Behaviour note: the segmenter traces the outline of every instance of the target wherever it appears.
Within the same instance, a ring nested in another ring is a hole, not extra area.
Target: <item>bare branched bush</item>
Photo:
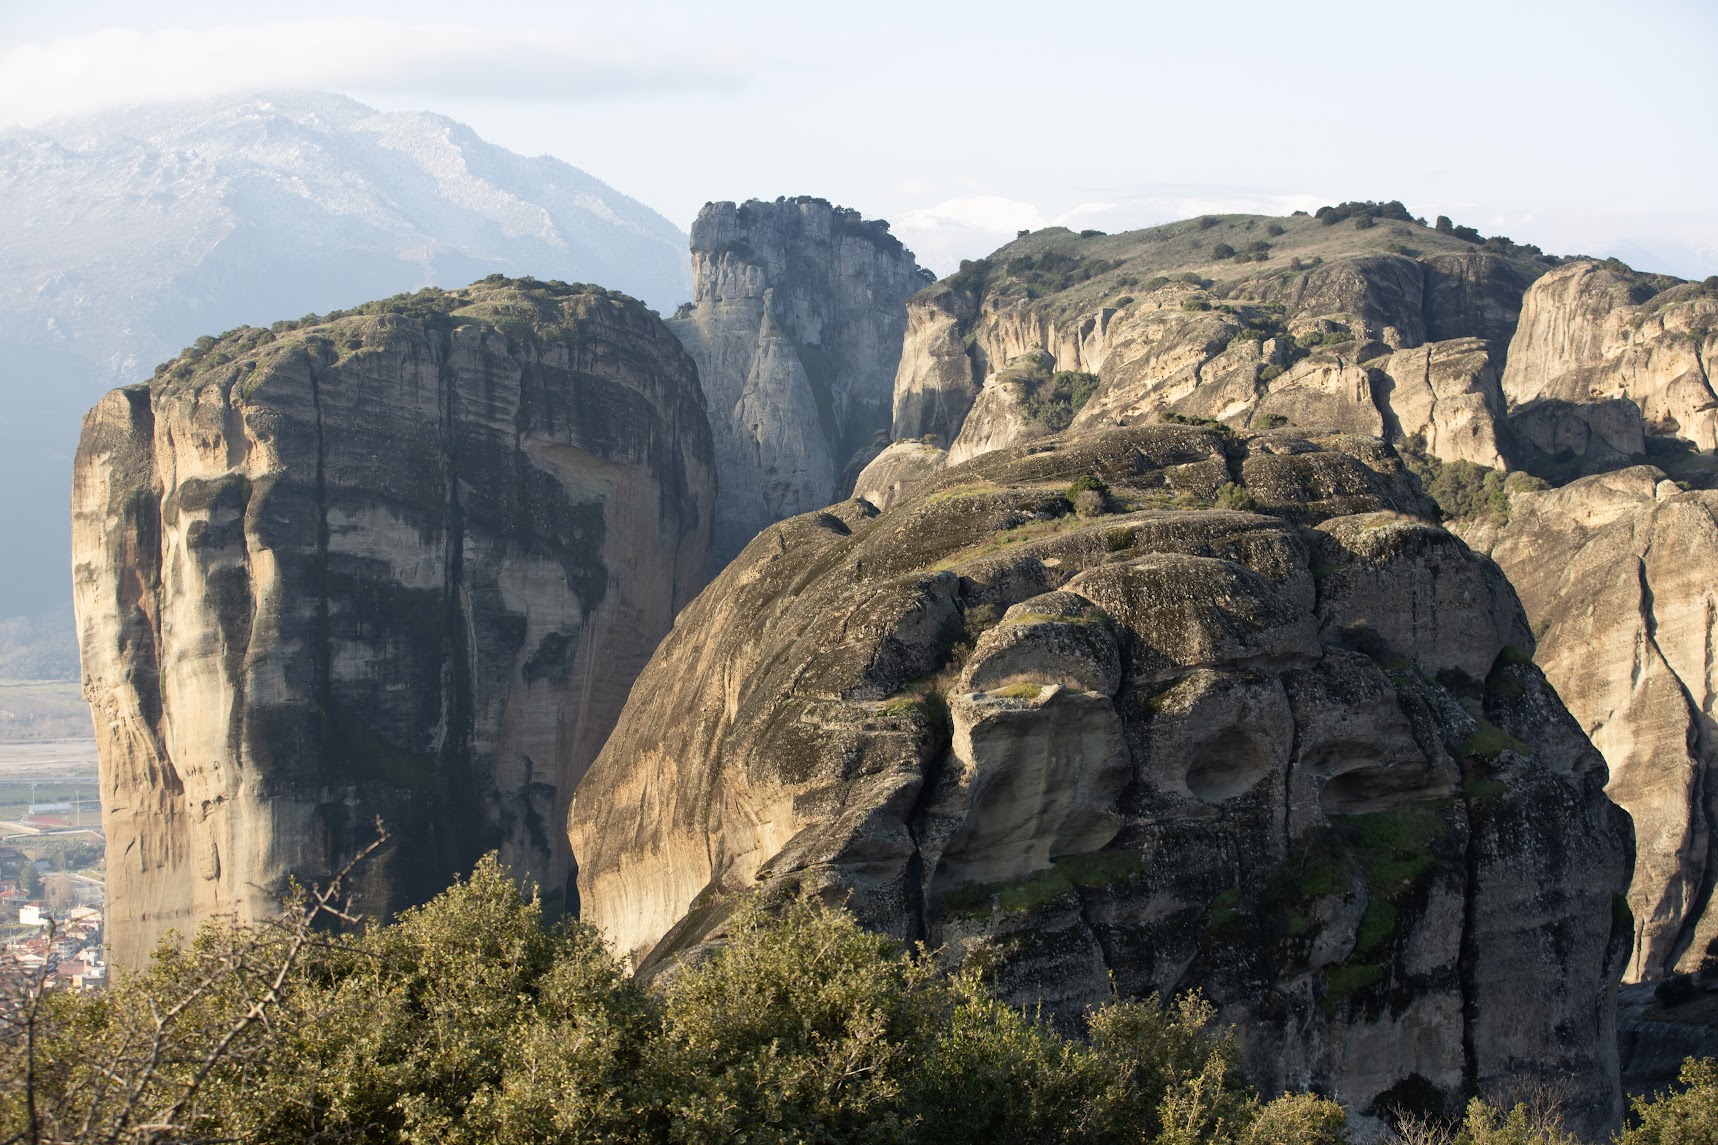
[[[45,963],[31,975],[10,975],[0,1005],[0,1143],[39,1145],[189,1143],[228,1140],[220,1128],[229,1094],[245,1092],[247,1078],[269,1062],[278,1011],[305,969],[307,954],[331,943],[331,926],[357,924],[345,892],[352,872],[386,843],[387,835],[378,820],[378,836],[320,889],[299,890],[275,919],[253,927],[206,926],[187,950],[162,948],[149,971],[101,995],[80,995],[45,988],[50,968]]]

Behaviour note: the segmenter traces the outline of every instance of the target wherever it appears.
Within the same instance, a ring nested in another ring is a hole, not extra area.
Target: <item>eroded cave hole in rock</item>
[[[1241,728],[1232,728],[1223,732],[1208,744],[1188,769],[1185,778],[1186,787],[1195,798],[1208,803],[1219,803],[1245,793],[1272,772],[1275,766],[1275,756],[1268,744]]]
[[[1363,814],[1388,810],[1407,803],[1440,797],[1448,792],[1426,770],[1403,766],[1375,765],[1360,767],[1332,777],[1321,788],[1319,796],[1321,810],[1327,815]]]

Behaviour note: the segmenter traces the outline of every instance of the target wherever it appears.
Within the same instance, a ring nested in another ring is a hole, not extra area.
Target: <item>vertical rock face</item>
[[[271,914],[289,876],[323,877],[366,841],[379,814],[397,843],[362,871],[361,905],[377,915],[426,899],[490,847],[557,899],[569,890],[569,854],[562,826],[572,786],[601,745],[636,674],[702,576],[711,514],[712,446],[692,363],[659,319],[632,300],[594,288],[489,279],[461,292],[422,292],[314,322],[207,339],[144,385],[111,392],[86,418],[74,476],[75,587],[86,691],[98,728],[109,861],[110,939],[116,958],[135,965],[168,927],[187,933],[206,916]]]
[[[1619,1119],[1613,993],[1628,947],[1629,820],[1604,796],[1605,764],[1530,662],[1527,621],[1497,566],[1419,515],[1432,511],[1393,453],[1375,439],[1155,425],[1090,431],[1003,449],[923,476],[885,513],[858,499],[788,520],[763,532],[685,612],[647,669],[570,811],[583,913],[651,973],[720,938],[734,894],[808,891],[846,902],[868,926],[935,948],[950,964],[987,965],[1004,994],[1066,1021],[1105,997],[1204,990],[1240,1028],[1248,1070],[1268,1088],[1312,1087],[1341,1096],[1362,1124],[1393,1103],[1442,1115],[1532,1077],[1565,1085],[1579,1129],[1596,1132]],[[1099,477],[1106,496],[1076,515],[1066,496],[1076,477]],[[1243,486],[1256,513],[1215,509],[1218,491]]]
[[[1501,384],[1512,407],[1548,402],[1577,405],[1627,398],[1637,406],[1650,434],[1681,439],[1706,452],[1718,448],[1718,406],[1710,366],[1718,352],[1718,284],[1684,283],[1629,271],[1626,267],[1581,260],[1548,273],[1528,290]]]
[[[718,569],[766,525],[836,500],[889,429],[893,386],[906,320],[905,300],[929,278],[882,222],[863,220],[856,212],[804,197],[790,200],[708,203],[691,229],[695,299],[690,311],[669,324],[695,359],[710,411],[720,489],[712,545],[712,566]]]
[[[1711,650],[1718,645],[1718,589],[1711,572],[1718,567],[1718,491],[1683,491],[1656,469],[1641,466],[1579,480],[1560,489],[1516,498],[1508,522],[1493,539],[1492,554],[1512,580],[1540,638],[1536,660],[1610,765],[1610,794],[1635,820],[1639,852],[1629,899],[1634,917],[1634,938],[1628,973],[1632,980],[1697,969],[1707,954],[1718,955],[1718,920],[1710,906],[1718,864],[1718,666]]]

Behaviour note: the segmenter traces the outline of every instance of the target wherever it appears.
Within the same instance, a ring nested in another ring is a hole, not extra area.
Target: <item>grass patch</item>
[[[1476,717],[1476,730],[1456,747],[1461,755],[1487,760],[1494,760],[1507,750],[1523,756],[1531,755],[1532,749],[1525,743],[1503,731],[1482,717]]]
[[[989,690],[990,695],[1007,698],[1028,699],[1035,699],[1042,693],[1044,685],[1026,682],[1016,682]]]
[[[1483,777],[1473,779],[1464,785],[1470,799],[1476,802],[1492,802],[1500,799],[1508,793],[1509,789],[1508,785],[1498,780]]]
[[[1004,487],[990,482],[981,482],[959,485],[927,495],[917,503],[921,506],[927,506],[965,498],[974,497],[1005,492]]]
[[[1422,878],[1437,867],[1438,860],[1431,852],[1432,843],[1446,834],[1448,828],[1442,816],[1430,806],[1418,805],[1367,814],[1335,817],[1339,829],[1349,842],[1368,885],[1376,889],[1389,891]]]
[[[952,553],[931,567],[933,571],[945,571],[974,560],[1032,541],[1051,536],[1069,529],[1080,527],[1088,523],[1070,514],[1064,517],[1034,521],[1002,531],[984,540]]]
[[[1325,988],[1323,1004],[1327,1012],[1333,1011],[1343,1002],[1352,996],[1381,982],[1384,977],[1384,967],[1371,963],[1346,963],[1326,968],[1321,975]]]
[[[1381,897],[1372,897],[1357,929],[1355,951],[1359,954],[1369,954],[1379,949],[1393,936],[1399,917],[1399,911],[1390,901]]]
[[[1230,889],[1216,896],[1210,903],[1207,924],[1208,930],[1214,932],[1226,929],[1238,919],[1241,896],[1239,889]]]
[[[1051,867],[1034,873],[1019,882],[988,884],[963,883],[942,897],[945,912],[981,918],[995,910],[1006,912],[1024,912],[1041,907],[1078,888],[1094,888],[1116,884],[1144,871],[1144,855],[1133,851],[1101,851],[1065,856],[1053,861]]]

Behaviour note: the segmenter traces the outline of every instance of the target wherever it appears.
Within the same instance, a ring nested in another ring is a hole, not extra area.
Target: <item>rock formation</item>
[[[1390,1106],[1453,1114],[1469,1092],[1494,1093],[1534,1077],[1566,1085],[1577,1127],[1596,1131],[1619,1118],[1613,992],[1628,946],[1629,821],[1604,795],[1605,765],[1533,665],[1527,619],[1496,566],[1423,517],[1432,507],[1378,439],[1154,425],[1094,431],[1000,449],[924,479],[886,513],[856,499],[767,528],[684,613],[653,659],[570,809],[583,913],[651,975],[720,936],[735,894],[812,892],[845,902],[870,927],[927,943],[953,965],[987,965],[1003,993],[1064,1021],[1116,989],[1134,997],[1203,989],[1241,1029],[1247,1069],[1268,1089],[1311,1087],[1341,1095],[1362,1123]]]
[[[1691,283],[1636,273],[1621,265],[1577,260],[1548,273],[1527,291],[1501,383],[1512,409],[1550,402],[1579,408],[1624,398],[1638,407],[1649,434],[1685,440],[1704,452],[1718,449],[1718,399],[1708,365],[1718,356],[1718,281]],[[1614,434],[1599,432],[1600,439],[1614,452]],[[1580,443],[1564,440],[1556,443],[1570,449]]]
[[[600,289],[492,278],[460,292],[425,291],[319,320],[205,339],[145,384],[112,392],[86,416],[74,477],[75,586],[85,687],[97,725],[108,852],[109,940],[117,960],[136,965],[168,927],[187,933],[204,917],[271,915],[289,877],[323,877],[366,841],[379,814],[396,842],[361,871],[360,905],[375,916],[424,900],[491,847],[556,901],[570,890],[564,820],[572,786],[602,744],[634,677],[702,578],[711,512],[712,445],[692,363],[661,321],[635,301]]]
[[[1478,251],[1468,243],[1402,219],[1360,230],[1312,219],[1223,216],[1112,236],[1084,235],[1054,227],[1025,236],[912,299],[895,395],[894,438],[930,437],[950,449],[951,463],[1059,430],[1150,421],[1165,413],[1264,427],[1285,424],[1382,436],[1441,460],[1508,466],[1510,445],[1499,375],[1527,286],[1552,263],[1519,248],[1507,255]],[[1064,414],[1024,374],[1090,373],[1098,383]],[[1407,248],[1403,238],[1433,249]]]
[[[942,471],[948,463],[947,452],[923,441],[910,440],[892,443],[866,466],[854,483],[854,496],[867,502],[880,511],[890,508],[911,496],[919,487]]]
[[[1556,490],[1513,497],[1508,524],[1481,537],[1516,588],[1539,639],[1536,661],[1610,765],[1610,797],[1632,814],[1639,854],[1629,898],[1634,917],[1634,939],[1627,973],[1631,980],[1695,970],[1708,954],[1718,955],[1718,921],[1709,908],[1718,865],[1718,670],[1712,650],[1718,644],[1718,491],[1684,491],[1655,468],[1640,466],[1577,481]]]
[[[894,379],[906,321],[905,300],[927,282],[910,253],[888,233],[887,225],[817,199],[707,203],[691,229],[695,302],[670,324],[695,359],[710,411],[720,489],[712,541],[712,567],[718,569],[766,524],[833,502],[848,491],[841,487],[887,439]]]

